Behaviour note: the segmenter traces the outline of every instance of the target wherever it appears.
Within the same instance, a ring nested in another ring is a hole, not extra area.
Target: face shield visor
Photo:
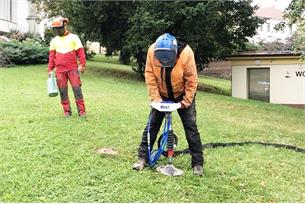
[[[166,68],[171,67],[172,67],[176,64],[177,52],[177,41],[174,36],[173,36],[168,33],[162,34],[164,35],[159,36],[155,43],[154,52],[154,65]]]
[[[65,30],[64,26],[60,27],[54,27],[52,28],[55,35],[62,36],[65,34]]]
[[[174,67],[175,63],[176,63],[177,53],[173,50],[159,49],[154,51],[154,65],[161,67],[167,68],[170,67]]]

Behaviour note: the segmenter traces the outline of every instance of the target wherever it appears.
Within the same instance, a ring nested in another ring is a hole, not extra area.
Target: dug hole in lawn
[[[111,147],[102,147],[104,148],[99,148],[96,150],[96,154],[101,155],[117,156],[118,155],[118,151]]]

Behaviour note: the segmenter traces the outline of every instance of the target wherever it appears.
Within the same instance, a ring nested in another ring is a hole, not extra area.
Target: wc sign
[[[305,71],[295,71],[295,75],[293,74],[295,76],[299,78],[300,77],[305,77]],[[285,78],[291,78],[292,76],[292,74],[291,73],[287,71],[285,75]]]
[[[297,71],[295,72],[296,76],[297,77],[305,77],[305,71]]]

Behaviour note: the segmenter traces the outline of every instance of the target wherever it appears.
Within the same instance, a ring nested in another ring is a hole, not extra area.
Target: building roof
[[[230,56],[229,57],[229,58],[234,57],[232,58],[237,57],[263,57],[280,56],[299,56],[303,53],[297,52],[286,51],[282,52],[246,52],[234,54]]]
[[[237,66],[261,66],[278,65],[305,64],[305,62],[301,60],[301,53],[292,52],[280,53],[269,53],[264,52],[260,53],[243,53],[229,56],[226,59],[231,61],[232,68]]]
[[[272,7],[268,7],[260,8],[257,10],[256,11],[254,15],[256,16],[268,18],[272,19],[276,19],[283,20],[283,13],[282,11],[278,9],[273,6]]]
[[[286,59],[295,60],[299,61],[299,60],[301,57],[302,53],[298,52],[271,52],[249,53],[244,52],[244,53],[233,54],[233,55],[225,57],[228,60],[234,61],[247,60],[267,59],[279,59],[283,60]],[[302,63],[304,63],[303,61]]]

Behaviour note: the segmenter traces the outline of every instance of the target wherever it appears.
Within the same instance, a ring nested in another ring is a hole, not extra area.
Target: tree
[[[125,40],[126,42],[126,33],[129,28],[128,20],[133,13],[135,3],[131,2],[122,2],[88,1],[74,0],[76,1],[52,0],[32,0],[30,1],[36,5],[38,11],[43,11],[45,17],[49,18],[60,15],[67,17],[70,21],[70,25],[74,32],[78,33],[85,40],[97,41],[107,48],[107,55],[111,55],[114,51],[119,51],[123,49]]]
[[[293,37],[294,38],[293,47],[295,51],[305,51],[305,0],[292,0],[288,7],[289,8],[286,8],[284,17],[289,20],[290,25],[291,24],[295,24],[298,26],[298,30],[296,32]],[[303,55],[303,59],[305,56],[305,55]]]
[[[294,51],[303,52],[305,52],[305,28],[303,27],[300,28],[296,31],[292,37],[292,47]],[[303,58],[305,58],[305,54],[303,54]]]
[[[290,24],[296,24],[300,27],[304,26],[305,24],[305,0],[292,0],[288,7],[285,9],[285,13],[284,17],[289,20]]]
[[[209,1],[183,1],[165,2],[156,1],[148,3],[146,2],[141,2],[131,19],[131,27],[128,33],[128,43],[133,53],[139,51],[147,50],[148,46],[162,33],[167,32],[180,37],[186,40],[194,50],[198,68],[201,69],[212,60],[242,49],[247,41],[246,37],[253,36],[258,25],[262,20],[257,17],[253,16],[255,8],[250,5],[250,1],[245,1],[211,0]]]
[[[122,61],[127,63],[131,55],[137,59],[139,66],[138,71],[143,73],[146,52],[149,46],[157,37],[163,33],[168,32],[187,41],[194,50],[196,61],[199,69],[203,69],[211,60],[220,58],[233,52],[242,50],[245,46],[246,38],[254,35],[259,23],[263,21],[252,14],[256,8],[251,6],[251,0],[220,0],[198,1],[134,1],[130,2],[126,1],[111,2],[99,1],[82,1],[78,0],[70,1],[65,1],[45,0],[42,5],[40,0],[31,0],[51,16],[56,14],[53,9],[59,9],[57,14],[61,14],[69,18],[74,31],[93,41],[98,41],[107,48],[108,55],[115,51],[121,51]]]
[[[62,8],[66,8],[70,6],[73,1],[57,0],[29,0],[32,4],[36,5],[38,19],[48,18],[53,17],[59,15],[63,15],[64,9]]]

